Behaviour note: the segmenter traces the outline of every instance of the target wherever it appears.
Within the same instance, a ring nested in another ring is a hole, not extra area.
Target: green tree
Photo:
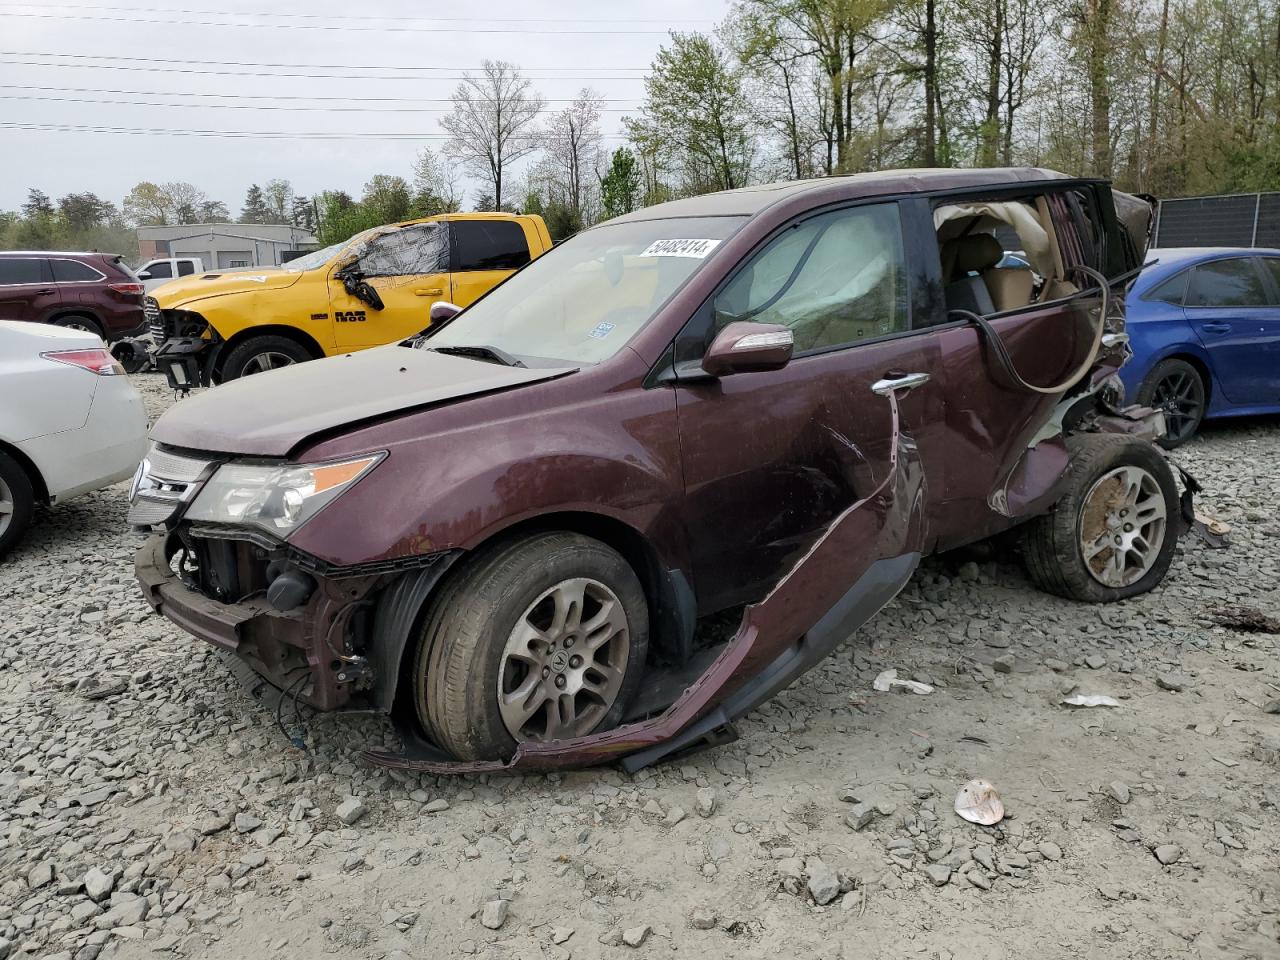
[[[163,225],[171,223],[176,212],[172,199],[161,186],[149,181],[144,181],[134,186],[125,197],[122,206],[125,217],[132,223],[139,226],[150,225]]]
[[[361,201],[361,205],[381,223],[391,223],[401,221],[409,218],[412,199],[409,185],[403,177],[378,173],[364,185]]]
[[[107,223],[115,212],[114,205],[89,192],[68,194],[59,199],[58,204],[59,217],[71,232],[84,232]]]
[[[635,155],[630,149],[623,147],[614,151],[608,171],[601,180],[601,195],[605,218],[613,218],[632,211],[638,206],[641,190],[641,180]]]
[[[28,199],[21,207],[24,218],[31,219],[42,217],[51,217],[54,213],[54,207],[48,195],[36,188],[29,188],[28,193]]]
[[[290,222],[294,192],[292,186],[288,180],[276,178],[266,181],[262,188],[262,195],[269,219],[265,222],[276,224],[285,224]]]
[[[270,222],[271,213],[262,189],[257,183],[249,185],[240,218],[240,223],[255,224],[262,224]]]
[[[413,194],[411,216],[424,217],[459,211],[463,197],[459,187],[457,170],[448,159],[435,153],[428,147],[423,147],[415,159],[413,170]]]

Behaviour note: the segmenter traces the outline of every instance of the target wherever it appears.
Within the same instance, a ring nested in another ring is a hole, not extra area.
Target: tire
[[[521,537],[477,558],[446,585],[429,612],[413,661],[414,702],[418,720],[430,738],[461,760],[509,759],[521,739],[548,740],[577,736],[618,725],[642,677],[648,641],[648,606],[640,581],[627,561],[610,547],[581,535],[559,532]],[[573,635],[574,617],[566,615],[567,630],[557,631],[553,613],[558,601],[574,597],[578,583],[584,586],[577,622],[605,619],[594,634],[606,638],[584,659],[590,637]],[[565,700],[575,706],[575,721],[565,726]],[[522,624],[535,624],[543,633],[517,633]],[[520,727],[520,703],[534,707]],[[499,701],[508,693],[507,719]],[[599,665],[621,672],[620,677],[605,673]],[[588,683],[602,692],[572,687]],[[512,649],[522,650],[524,657],[508,656]],[[600,599],[611,597],[608,614]]]
[[[311,353],[304,347],[290,338],[277,335],[265,335],[252,337],[237,345],[228,355],[222,367],[221,381],[225,382],[303,362],[313,359]]]
[[[0,560],[21,540],[30,523],[35,505],[35,497],[30,479],[23,468],[7,454],[0,452]]]
[[[1164,449],[1174,449],[1189,440],[1198,430],[1204,418],[1207,402],[1205,383],[1199,370],[1185,360],[1171,358],[1161,362],[1150,372],[1138,390],[1137,403],[1164,410],[1168,431],[1158,442]]]
[[[66,328],[79,330],[93,334],[104,339],[104,331],[100,324],[94,319],[88,316],[76,314],[61,317],[51,322],[55,325]]]
[[[1089,434],[1068,439],[1073,458],[1067,472],[1066,492],[1050,512],[1027,523],[1023,530],[1023,555],[1031,578],[1042,590],[1071,599],[1099,603],[1112,602],[1147,592],[1161,582],[1171,564],[1181,521],[1177,484],[1171,468],[1156,448],[1147,442],[1121,436]],[[1122,536],[1123,553],[1113,549],[1112,540]],[[1085,540],[1095,551],[1087,560]],[[1137,489],[1131,500],[1126,494]]]

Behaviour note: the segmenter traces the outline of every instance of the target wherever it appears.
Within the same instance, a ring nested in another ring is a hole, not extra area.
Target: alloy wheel
[[[0,537],[4,534],[12,523],[15,510],[15,499],[12,491],[1,476],[0,478]]]
[[[499,711],[506,728],[517,741],[565,739],[589,734],[616,703],[626,674],[631,636],[624,608],[616,593],[598,580],[586,578],[566,579],[542,593],[525,611],[510,634],[501,657],[497,681]]]
[[[256,355],[247,362],[242,372],[242,376],[247,376],[288,366],[296,363],[293,358],[284,353],[272,351],[265,351]]]
[[[1160,380],[1152,392],[1151,405],[1164,413],[1168,438],[1172,441],[1182,442],[1194,433],[1203,416],[1204,390],[1200,378],[1179,369]]]
[[[1155,477],[1140,466],[1129,465],[1110,470],[1095,482],[1084,499],[1080,515],[1079,540],[1085,564],[1093,578],[1105,586],[1115,588],[1128,586],[1140,580],[1155,564],[1164,542],[1168,520],[1164,495]]]

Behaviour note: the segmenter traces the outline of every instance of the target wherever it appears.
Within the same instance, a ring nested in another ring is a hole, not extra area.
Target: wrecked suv
[[[378,762],[421,770],[537,769],[617,759],[634,769],[670,753],[733,737],[732,720],[787,686],[896,595],[922,558],[1023,524],[1026,561],[1037,584],[1066,597],[1103,603],[1149,590],[1165,576],[1181,525],[1175,476],[1150,440],[1164,429],[1158,412],[1125,407],[1116,372],[1128,354],[1118,293],[1144,256],[1149,210],[1103,184],[1036,169],[889,172],[757,187],[664,203],[599,225],[555,248],[461,313],[443,303],[429,332],[410,341],[224,385],[173,407],[153,428],[154,446],[134,483],[130,522],[156,530],[139,552],[136,571],[149,604],[182,628],[232,654],[291,700],[322,710],[375,709],[397,717],[405,752],[368,754]],[[699,621],[726,610],[737,631],[698,630]]]

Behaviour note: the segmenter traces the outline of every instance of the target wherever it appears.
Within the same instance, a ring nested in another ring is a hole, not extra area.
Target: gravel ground
[[[1229,550],[1186,539],[1162,590],[1108,608],[1073,604],[1033,591],[1015,559],[994,550],[933,558],[882,615],[811,674],[741,723],[740,742],[631,777],[607,769],[544,777],[451,779],[400,776],[354,760],[357,746],[390,738],[374,719],[322,716],[305,723],[306,751],[288,745],[271,712],[250,700],[211,651],[148,612],[133,581],[124,484],[42,514],[25,544],[0,567],[0,957],[137,958],[168,952],[190,957],[509,958],[739,957],[1120,958],[1280,957],[1280,714],[1280,636],[1222,627],[1218,611],[1254,608],[1280,616],[1279,422],[1262,420],[1214,425],[1177,457],[1206,487],[1200,507],[1232,525]],[[951,812],[956,789],[975,776],[996,783],[1009,814],[997,828],[971,826]],[[872,691],[872,678],[887,667],[936,686],[929,696]],[[1072,710],[1059,703],[1068,692],[1110,694],[1119,707]],[[141,377],[154,415],[169,402],[156,376]]]

